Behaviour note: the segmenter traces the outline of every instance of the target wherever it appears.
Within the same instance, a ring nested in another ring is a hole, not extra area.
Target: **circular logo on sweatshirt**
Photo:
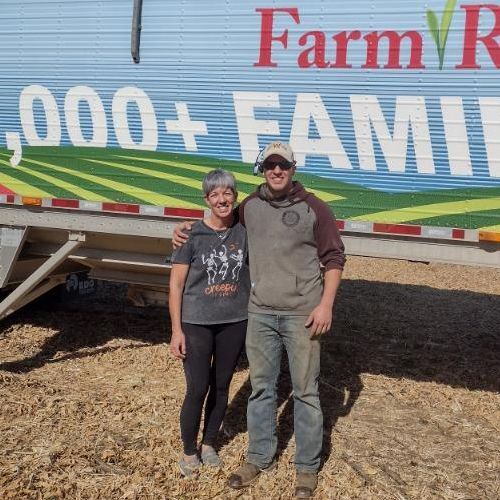
[[[297,225],[300,219],[300,217],[299,213],[293,210],[288,210],[283,213],[282,217],[282,221],[284,225],[288,227],[292,227]]]

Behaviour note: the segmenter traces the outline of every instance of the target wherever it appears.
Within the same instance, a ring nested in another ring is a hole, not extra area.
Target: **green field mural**
[[[92,201],[108,201],[188,208],[205,208],[201,193],[201,181],[207,172],[216,167],[228,169],[234,173],[238,182],[240,200],[249,195],[263,179],[252,174],[252,166],[244,163],[190,155],[131,150],[65,147],[25,147],[21,164],[15,167],[11,166],[9,160],[12,153],[0,147],[0,193],[13,193],[24,196],[77,199]],[[296,177],[309,189],[331,206],[338,218],[377,222],[403,223],[472,229],[500,230],[500,188],[458,189],[396,194],[382,192],[303,173],[299,170]]]

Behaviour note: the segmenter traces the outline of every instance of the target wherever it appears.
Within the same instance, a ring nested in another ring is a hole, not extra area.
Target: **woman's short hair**
[[[236,181],[234,176],[232,173],[222,169],[217,169],[211,171],[207,174],[203,180],[202,185],[202,189],[205,196],[207,196],[210,192],[219,187],[226,187],[230,189],[236,194]]]

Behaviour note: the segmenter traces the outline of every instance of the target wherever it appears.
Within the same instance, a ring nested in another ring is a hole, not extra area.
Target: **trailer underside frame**
[[[90,278],[147,286],[167,288],[172,248],[171,241],[174,228],[184,218],[172,217],[161,218],[127,214],[110,214],[49,209],[44,207],[17,207],[0,205],[0,288],[13,288],[0,304],[0,320],[64,281],[71,272],[87,271]],[[437,262],[455,264],[500,267],[500,244],[485,241],[449,240],[386,234],[371,234],[343,230],[342,237],[348,255],[426,262]]]

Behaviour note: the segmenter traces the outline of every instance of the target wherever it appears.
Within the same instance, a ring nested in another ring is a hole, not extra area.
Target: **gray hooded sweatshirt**
[[[321,300],[323,289],[322,268],[326,271],[333,269],[343,269],[345,261],[344,249],[333,213],[327,205],[311,193],[307,192],[299,182],[294,182],[291,190],[286,198],[281,200],[273,200],[264,184],[258,187],[257,191],[243,201],[239,208],[239,220],[246,227],[248,236],[251,288],[248,312],[289,315],[309,315]]]

